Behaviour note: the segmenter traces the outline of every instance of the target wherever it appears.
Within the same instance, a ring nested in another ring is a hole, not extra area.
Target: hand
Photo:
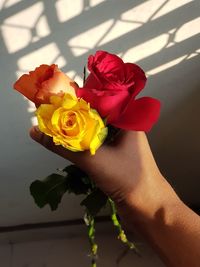
[[[60,146],[55,146],[51,138],[44,135],[36,128],[32,128],[30,134],[33,139],[51,151],[73,162],[88,174],[94,180],[98,187],[114,200],[118,207],[118,211],[130,229],[137,229],[150,243],[167,266],[174,267],[186,267],[191,266],[195,267],[199,266],[200,253],[199,249],[200,245],[200,217],[187,207],[178,197],[172,188],[162,176],[156,164],[152,154],[146,137],[143,132],[122,132],[116,137],[114,142],[100,147],[95,156],[91,156],[88,152],[71,152]]]
[[[56,146],[53,142],[51,138],[41,133],[37,127],[33,127],[30,132],[31,137],[36,141],[48,149],[57,154],[74,163],[88,174],[95,182],[100,189],[101,189],[116,202],[118,203],[126,201],[133,193],[140,195],[142,190],[150,190],[145,185],[149,179],[153,185],[152,177],[161,176],[151,153],[146,136],[143,132],[120,132],[114,141],[108,145],[104,145],[100,147],[94,156],[91,156],[89,152],[72,152],[60,146]],[[146,192],[142,192],[143,195]]]

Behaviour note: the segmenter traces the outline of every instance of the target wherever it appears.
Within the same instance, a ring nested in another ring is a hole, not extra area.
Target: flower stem
[[[97,267],[96,261],[97,257],[97,251],[98,247],[96,243],[95,242],[95,221],[93,216],[87,212],[86,211],[84,218],[84,220],[87,226],[88,230],[88,236],[90,244],[91,250],[91,254],[90,254],[92,258],[91,263],[91,267]]]
[[[83,86],[84,86],[86,79],[86,66],[84,66],[83,73]]]
[[[114,202],[109,198],[109,202],[111,210],[111,218],[114,226],[117,228],[118,232],[118,238],[130,248],[128,249],[134,249],[134,250],[138,255],[139,253],[139,252],[135,245],[127,239],[127,237],[117,217],[117,212],[116,207]]]

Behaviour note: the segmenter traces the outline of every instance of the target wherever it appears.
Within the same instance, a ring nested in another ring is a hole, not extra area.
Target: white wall
[[[0,240],[0,265],[3,267],[62,267],[70,266],[75,267],[90,267],[89,244],[86,235],[86,230],[84,226],[76,226],[74,227],[66,227],[51,229],[32,230],[27,232],[17,232],[9,234],[9,239],[4,234],[4,240]],[[116,267],[114,266],[123,267],[131,266],[138,267],[164,267],[160,260],[152,253],[152,250],[140,241],[138,247],[143,257],[138,257],[134,252],[130,251],[121,259],[118,266],[116,263],[118,261],[125,249],[124,245],[116,238],[116,234],[110,224],[105,223],[97,226],[96,238],[99,246],[97,266],[102,267]],[[10,244],[6,244],[6,240],[10,240]]]
[[[199,190],[200,183],[199,174],[200,129],[199,122],[200,79],[199,72],[200,67],[199,54],[199,28],[200,24],[199,15],[199,1],[153,0],[145,1],[137,0],[77,1],[31,0],[27,1],[11,0],[7,1],[1,0],[0,5],[1,10],[0,15],[1,28],[0,43],[0,60],[1,64],[0,79],[1,83],[0,102],[0,149],[0,175],[1,179],[0,194],[0,225],[11,225],[29,222],[48,221],[76,218],[81,216],[82,212],[75,198],[66,196],[59,210],[51,214],[48,207],[42,210],[37,208],[29,194],[29,185],[34,179],[46,176],[57,168],[66,165],[65,161],[45,150],[30,139],[28,135],[28,129],[32,126],[33,109],[29,102],[12,90],[12,85],[18,76],[34,68],[41,63],[56,63],[77,82],[81,81],[83,66],[87,60],[87,56],[100,48],[120,55],[127,61],[138,63],[145,70],[149,77],[147,87],[143,94],[159,98],[162,102],[162,112],[160,120],[151,133],[149,138],[158,163],[162,171],[166,175],[182,198],[190,204],[200,205]]]

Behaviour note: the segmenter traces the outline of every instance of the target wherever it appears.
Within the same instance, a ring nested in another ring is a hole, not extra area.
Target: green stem
[[[133,243],[128,240],[126,235],[117,217],[117,212],[116,207],[114,202],[109,198],[109,202],[111,210],[111,218],[114,226],[117,228],[118,232],[118,238],[130,248],[128,249],[134,249],[135,251],[135,252],[139,253],[138,250],[134,244],[135,243]]]
[[[90,254],[92,258],[91,263],[91,267],[97,267],[96,261],[97,257],[97,251],[98,247],[96,243],[95,242],[95,221],[93,216],[87,212],[86,211],[84,219],[88,229],[88,236],[90,244],[91,250],[91,254]]]

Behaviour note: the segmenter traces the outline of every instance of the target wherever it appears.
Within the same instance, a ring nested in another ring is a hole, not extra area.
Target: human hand
[[[131,131],[129,132],[121,131],[112,143],[107,144],[100,147],[94,156],[91,156],[88,151],[82,152],[72,152],[60,146],[56,146],[53,142],[51,138],[43,134],[37,127],[33,127],[30,132],[31,137],[36,141],[48,149],[57,154],[74,163],[83,170],[93,179],[97,186],[116,202],[119,207],[121,204],[130,205],[130,201],[135,206],[141,205],[141,209],[146,209],[147,198],[152,199],[151,195],[155,195],[155,189],[159,180],[160,180],[161,175],[155,162],[150,149],[146,136],[143,132],[135,132]]]
[[[112,143],[106,144],[100,147],[93,157],[88,151],[82,152],[72,152],[60,146],[54,145],[52,139],[42,133],[35,127],[30,130],[31,137],[46,148],[72,162],[85,171],[101,190],[114,200],[117,206],[118,212],[126,225],[131,230],[136,230],[146,238],[167,266],[179,267],[194,266],[199,266],[199,247],[200,241],[199,237],[200,221],[198,216],[182,203],[170,185],[161,174],[156,164],[150,149],[146,136],[143,132],[120,132]]]

